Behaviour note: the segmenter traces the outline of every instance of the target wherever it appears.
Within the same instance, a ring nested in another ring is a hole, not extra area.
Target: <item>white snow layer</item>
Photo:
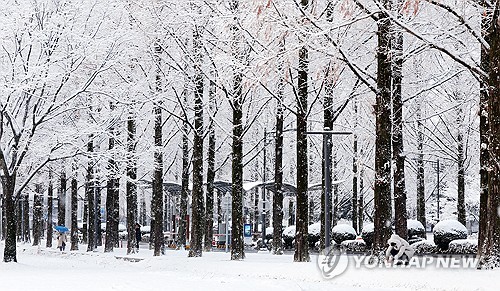
[[[435,234],[442,233],[453,233],[457,234],[462,233],[467,233],[467,228],[459,222],[457,220],[453,220],[449,219],[451,220],[443,220],[436,224],[433,230],[434,235]]]
[[[363,268],[359,269],[349,266],[344,274],[331,280],[324,280],[316,264],[316,255],[311,253],[311,262],[301,263],[293,263],[293,252],[278,257],[267,252],[247,253],[244,261],[230,261],[230,254],[222,252],[204,252],[202,258],[188,258],[186,251],[167,250],[164,256],[154,257],[146,244],[141,246],[140,252],[127,257],[143,259],[137,263],[114,258],[115,256],[126,257],[124,248],[115,249],[114,253],[103,253],[101,248],[96,252],[85,253],[86,245],[80,245],[81,250],[61,253],[54,248],[50,249],[33,247],[27,244],[18,244],[18,263],[0,263],[0,289],[11,291],[57,291],[61,290],[82,291],[90,291],[110,290],[127,291],[146,290],[150,291],[177,290],[274,290],[336,290],[341,291],[366,290],[370,291],[451,290],[459,291],[482,290],[497,290],[500,280],[500,270],[480,271],[473,269],[437,269],[430,267],[423,269],[405,269]],[[3,254],[3,241],[0,248]]]
[[[356,232],[352,226],[347,224],[338,224],[333,228],[332,232],[335,233],[345,233],[352,234],[356,236],[357,235]]]

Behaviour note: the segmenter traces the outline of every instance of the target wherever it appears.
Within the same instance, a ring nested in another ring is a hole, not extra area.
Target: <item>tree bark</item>
[[[243,105],[242,86],[243,74],[238,68],[234,68],[233,77],[232,104],[233,113],[232,116],[233,134],[232,139],[232,224],[231,249],[231,260],[240,260],[245,259],[243,233],[243,142]],[[241,61],[242,57],[242,35],[237,22],[239,10],[239,0],[231,0],[230,7],[234,16],[234,22],[231,26],[232,36],[232,52],[233,56],[236,61]]]
[[[466,225],[465,196],[465,165],[464,152],[463,135],[461,131],[461,127],[459,124],[459,131],[457,137],[457,164],[458,168],[457,181],[457,205],[458,221],[464,225]],[[460,113],[463,114],[461,111],[460,109]]]
[[[162,253],[164,245],[162,221],[163,221],[163,155],[162,126],[162,110],[160,106],[156,105],[154,108],[154,115],[155,119],[154,126],[154,142],[155,146],[154,161],[153,191],[151,205],[151,211],[152,221],[154,221],[151,226],[151,231],[154,247],[154,256],[160,256]],[[161,47],[159,43],[155,43],[154,49],[155,51],[155,59],[157,68],[156,79],[156,93],[162,93],[162,84],[160,68],[160,55],[162,51]]]
[[[63,165],[60,175],[60,187],[59,191],[58,210],[58,225],[64,226],[66,217],[65,218],[66,206],[66,196],[67,182],[65,170]]]
[[[116,134],[114,125],[112,124],[109,130],[110,136],[108,140],[108,147],[111,157],[108,161],[108,168],[109,174],[106,187],[107,191],[106,202],[106,222],[105,245],[104,252],[112,252],[114,248],[118,245],[118,235],[119,213],[119,186],[118,169],[118,165],[115,159],[113,151],[115,147],[115,134]],[[112,113],[115,109],[115,105],[113,103],[109,106]]]
[[[203,164],[203,151],[204,147],[203,142],[204,129],[203,118],[203,88],[204,90],[203,74],[201,69],[202,57],[202,46],[197,26],[194,31],[193,39],[194,51],[194,72],[195,70],[194,83],[195,88],[194,95],[194,107],[195,115],[194,122],[193,159],[193,167],[192,218],[192,235],[188,257],[201,257],[203,249],[203,238],[205,226],[204,215],[204,207]]]
[[[86,184],[85,189],[86,193],[85,196],[88,197],[87,205],[88,209],[88,238],[87,236],[88,242],[87,251],[93,251],[96,246],[96,224],[97,220],[96,217],[95,204],[96,206],[95,187],[94,177],[93,162],[91,156],[94,150],[93,139],[93,135],[89,135],[89,140],[87,144],[87,152],[89,156],[88,160],[86,178]]]
[[[6,175],[4,173],[2,184],[2,189],[5,196],[6,235],[4,251],[4,255],[3,262],[17,262],[16,245],[16,235],[17,231],[16,216],[16,212],[14,200],[14,192],[16,179],[16,175]]]
[[[137,243],[135,233],[135,225],[137,222],[137,186],[136,182],[137,178],[137,169],[136,146],[136,124],[134,109],[130,107],[127,122],[127,180],[126,184],[127,222],[127,254],[135,253]]]
[[[390,183],[391,179],[391,95],[391,75],[390,42],[391,36],[390,32],[391,24],[388,16],[384,13],[380,13],[378,24],[377,73],[377,89],[375,110],[376,122],[375,161],[375,176],[374,199],[375,212],[374,217],[374,233],[373,256],[380,257],[391,234],[391,187]],[[390,0],[384,0],[383,3],[386,9],[390,10]]]
[[[78,223],[77,219],[78,205],[78,186],[76,174],[75,170],[73,174],[74,175],[71,180],[71,231],[70,235],[71,245],[70,250],[73,251],[78,250]]]
[[[495,2],[495,6],[491,23],[490,46],[489,97],[488,104],[489,140],[488,149],[490,157],[490,161],[498,161],[500,158],[500,2]],[[498,214],[500,203],[500,167],[499,163],[494,163],[489,163],[488,184],[487,214],[484,244],[479,255],[480,260],[479,267],[487,269],[500,267],[500,218]]]
[[[47,215],[47,232],[46,236],[47,238],[46,245],[47,249],[52,247],[53,233],[53,194],[54,196],[53,189],[53,175],[52,168],[49,168],[49,175],[48,180],[49,178],[48,191],[48,195],[47,206],[48,210]]]
[[[485,242],[487,223],[488,180],[488,168],[489,158],[488,145],[489,141],[488,137],[489,133],[488,112],[489,92],[488,93],[489,87],[488,80],[482,80],[480,84],[480,100],[479,104],[480,126],[480,200],[479,223],[478,248],[478,253],[481,254],[483,246]],[[481,14],[481,30],[482,36],[487,43],[491,43],[491,14]],[[487,48],[481,46],[481,54],[480,67],[485,72],[490,72],[490,65],[489,52]],[[487,11],[486,6],[483,10]]]
[[[210,121],[208,131],[209,131],[208,144],[208,154],[207,177],[206,207],[205,217],[206,219],[205,238],[204,251],[211,251],[212,249],[213,234],[214,218],[214,192],[215,168],[216,140],[214,118],[215,113],[216,91],[216,87],[214,81],[210,81],[209,100]]]
[[[392,97],[392,104],[393,130],[392,137],[393,159],[395,162],[395,167],[393,171],[393,175],[394,179],[393,183],[394,195],[395,231],[402,239],[407,239],[407,217],[406,200],[407,198],[405,184],[405,162],[403,136],[403,112],[402,89],[402,68],[404,59],[403,52],[403,34],[401,30],[393,24],[392,41],[393,62],[392,73],[393,84]],[[401,5],[397,0],[398,4],[396,8],[398,12]]]
[[[308,101],[308,49],[304,44],[299,50],[298,80],[297,89],[298,87],[296,126],[297,130],[296,145],[297,177],[296,176],[297,192],[296,232],[295,241],[295,246],[294,261],[299,262],[306,262],[310,261],[308,245],[308,198],[308,152],[307,125]],[[309,0],[301,0],[301,6],[305,11],[309,5]]]
[[[422,104],[423,103],[419,102],[416,115],[417,121],[417,132],[418,146],[417,153],[418,151],[417,162],[417,219],[426,229],[426,218],[425,195],[425,179],[424,156],[424,129],[422,119]]]
[[[35,192],[33,206],[33,246],[37,246],[41,244],[41,238],[43,231],[42,217],[43,213],[43,208],[42,204],[43,196],[42,184],[36,182],[35,187]]]

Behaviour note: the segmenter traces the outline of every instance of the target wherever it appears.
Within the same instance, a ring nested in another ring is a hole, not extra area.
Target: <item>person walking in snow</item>
[[[391,263],[396,262],[397,265],[404,264],[408,265],[415,252],[412,246],[405,240],[396,234],[392,234],[389,240],[387,241],[388,247],[386,251],[386,262]]]
[[[137,223],[136,222],[135,229],[136,245],[137,251],[139,248],[139,243],[141,240],[141,231],[140,227],[142,227]]]
[[[66,244],[67,240],[67,237],[65,232],[59,232],[59,234],[57,238],[58,242],[58,246],[57,247],[61,250],[59,251],[64,251],[65,249]]]

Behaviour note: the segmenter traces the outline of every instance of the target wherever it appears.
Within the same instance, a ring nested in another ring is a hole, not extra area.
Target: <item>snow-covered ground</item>
[[[152,258],[152,253],[145,247],[131,257],[144,259],[138,262],[129,262],[115,257],[125,256],[125,249],[115,249],[115,253],[84,252],[85,246],[80,246],[81,251],[62,253],[55,249],[38,248],[22,244],[18,247],[18,263],[0,263],[0,290],[31,290],[69,290],[73,291],[118,290],[122,291],[133,290],[275,290],[460,290],[497,290],[500,283],[500,270],[490,271],[480,271],[473,269],[437,269],[429,267],[425,269],[355,269],[351,267],[342,275],[331,280],[323,279],[316,263],[316,258],[314,254],[310,263],[293,263],[293,255],[274,256],[266,252],[248,253],[244,261],[230,261],[229,254],[222,252],[204,253],[202,258],[187,258],[187,251],[168,250],[164,256]],[[3,255],[3,243],[0,243],[0,250]]]

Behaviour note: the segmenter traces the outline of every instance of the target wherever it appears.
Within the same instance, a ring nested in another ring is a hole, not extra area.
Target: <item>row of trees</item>
[[[137,187],[140,180],[152,180],[151,211],[154,255],[160,255],[164,244],[162,230],[164,199],[163,181],[181,180],[179,239],[182,246],[189,226],[185,218],[188,212],[190,174],[192,187],[190,256],[201,256],[212,240],[215,179],[232,179],[232,228],[231,259],[244,259],[243,231],[245,196],[243,181],[258,172],[247,170],[258,166],[262,146],[260,129],[273,127],[274,139],[273,253],[282,254],[283,182],[297,185],[295,261],[308,261],[307,234],[310,201],[308,187],[321,170],[322,141],[306,134],[313,129],[352,130],[353,137],[334,139],[334,180],[349,178],[349,182],[334,189],[332,220],[337,221],[340,191],[349,196],[352,225],[359,230],[365,217],[375,222],[375,254],[384,247],[394,221],[396,232],[404,237],[410,207],[425,226],[429,213],[425,201],[443,189],[432,189],[434,184],[447,185],[440,180],[431,181],[428,161],[439,159],[448,171],[448,192],[456,189],[456,215],[464,225],[475,197],[466,193],[481,189],[480,254],[484,266],[497,266],[498,234],[496,178],[498,170],[495,163],[497,115],[496,95],[500,84],[496,84],[498,45],[496,34],[499,4],[473,1],[389,1],[383,0],[301,1],[110,1],[96,1],[16,1],[1,15],[3,49],[0,57],[2,86],[0,100],[0,164],[5,205],[6,242],[4,261],[16,261],[16,203],[27,191],[42,192],[34,186],[55,173],[69,174],[72,213],[76,213],[79,177],[84,176],[84,222],[89,230],[96,229],[96,205],[100,205],[101,181],[106,181],[106,252],[116,245],[120,208],[125,209],[130,234],[137,219]],[[41,199],[35,194],[35,227],[39,229]],[[125,200],[120,199],[120,181],[125,181]],[[96,242],[97,234],[88,230],[88,241]],[[53,184],[47,186],[51,204]],[[71,218],[75,230],[77,216]],[[129,245],[133,245],[133,235],[129,235]],[[95,243],[89,243],[88,250],[93,250]],[[320,206],[324,217],[325,201]],[[295,137],[286,134],[293,129]]]

